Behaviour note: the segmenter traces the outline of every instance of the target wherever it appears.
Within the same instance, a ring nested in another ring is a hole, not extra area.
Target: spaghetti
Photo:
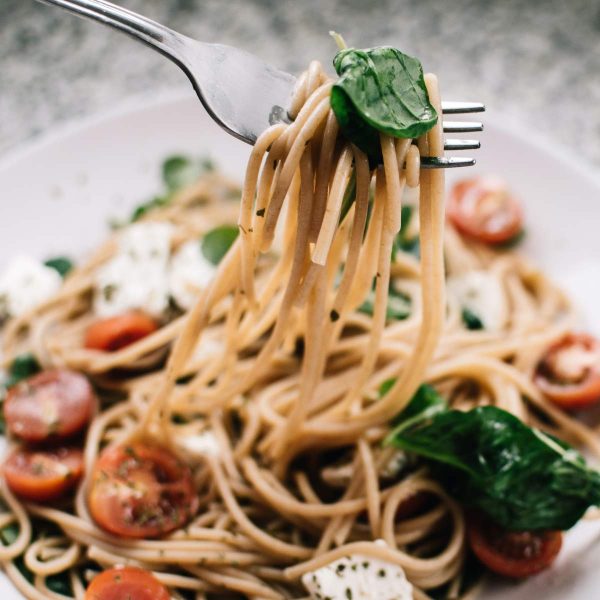
[[[64,366],[87,373],[99,388],[121,397],[94,417],[85,441],[85,476],[74,501],[52,507],[18,501],[4,483],[0,489],[5,502],[0,524],[18,523],[18,536],[0,550],[0,561],[17,588],[29,599],[65,598],[48,586],[53,574],[68,573],[72,597],[81,599],[94,568],[124,563],[149,569],[178,598],[227,598],[237,593],[250,598],[298,598],[305,596],[300,576],[352,553],[377,558],[402,567],[420,600],[428,591],[446,585],[452,597],[472,593],[462,583],[465,554],[465,525],[461,508],[424,469],[397,469],[402,452],[381,446],[391,419],[405,407],[421,383],[430,382],[458,409],[490,403],[600,454],[600,444],[592,431],[552,406],[531,382],[530,376],[543,350],[569,330],[575,317],[564,294],[515,252],[491,250],[460,236],[451,226],[444,237],[444,171],[419,169],[419,157],[443,155],[441,123],[414,143],[381,134],[382,165],[372,170],[364,153],[343,140],[328,101],[332,83],[315,62],[299,80],[293,103],[294,122],[271,126],[257,141],[249,157],[239,208],[239,236],[191,310],[173,318],[152,334],[111,354],[83,348],[83,334],[93,319],[90,300],[96,271],[115,253],[116,239],[109,239],[84,266],[68,277],[57,296],[7,324],[2,339],[7,360],[28,349],[47,367]],[[106,445],[149,439],[169,448],[193,469],[200,507],[188,525],[159,540],[134,540],[109,534],[94,523],[87,504],[90,478],[99,454]],[[210,174],[143,218],[174,225],[173,248],[232,218],[233,203],[222,201],[235,186],[218,175]],[[460,305],[451,293],[446,301],[445,278],[484,269],[498,282],[508,317],[498,330],[467,331],[462,325]],[[400,227],[401,201],[411,187],[419,192],[418,216],[409,224],[420,231],[420,259],[393,248]],[[396,322],[386,316],[391,283],[401,290],[411,307],[407,318]],[[53,523],[58,529],[53,535],[32,540],[32,519]],[[191,441],[208,432],[217,439],[218,452],[198,451]],[[441,115],[437,78],[429,74],[425,79],[431,101]],[[426,496],[429,502],[417,513],[405,510],[410,499]],[[348,210],[343,195],[354,177],[355,200]],[[29,582],[13,562],[19,556],[34,578]],[[358,310],[370,293],[374,299],[371,314]],[[397,378],[383,397],[376,390],[389,378]]]

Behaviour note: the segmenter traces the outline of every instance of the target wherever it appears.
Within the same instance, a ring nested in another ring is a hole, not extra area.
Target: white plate
[[[56,254],[78,254],[102,240],[109,218],[126,214],[135,205],[160,191],[159,166],[164,157],[176,152],[211,156],[227,174],[242,178],[249,148],[225,134],[210,120],[194,97],[190,96],[164,97],[149,104],[134,103],[113,113],[75,125],[15,152],[0,162],[0,197],[2,232],[0,239],[0,266],[15,253],[24,252],[46,257]],[[500,174],[523,200],[527,212],[528,230],[524,251],[567,288],[581,308],[591,328],[600,335],[600,233],[600,179],[544,142],[501,125],[503,121],[491,111],[487,116],[482,151],[475,151],[479,163],[474,170],[449,173],[449,178],[471,175],[475,172]],[[597,598],[600,585],[600,522],[579,523],[566,537],[566,547],[553,569],[524,583],[493,585],[485,591],[484,598],[508,600],[527,600],[544,596],[545,600],[563,600],[568,597],[583,600]],[[21,597],[3,577],[0,581],[0,595],[5,600]]]

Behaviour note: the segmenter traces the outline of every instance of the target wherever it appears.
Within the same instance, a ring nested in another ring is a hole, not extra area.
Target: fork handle
[[[186,37],[173,30],[130,10],[123,8],[105,0],[37,0],[41,3],[58,6],[80,17],[96,21],[123,32],[155,49],[172,60],[186,71],[186,63],[184,50]]]

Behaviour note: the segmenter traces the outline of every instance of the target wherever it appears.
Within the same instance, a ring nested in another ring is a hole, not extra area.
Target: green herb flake
[[[364,50],[349,48],[341,50],[335,55],[333,63],[339,78],[332,88],[331,97],[331,106],[346,137],[367,154],[372,162],[381,162],[379,131],[400,138],[417,138],[431,129],[437,122],[438,117],[435,109],[430,102],[424,78],[422,65],[418,60],[392,47],[377,47]]]
[[[205,234],[201,241],[201,247],[202,253],[206,259],[214,265],[218,265],[233,244],[239,234],[239,230],[236,226],[230,225],[223,225],[213,229]]]
[[[57,256],[49,259],[44,262],[44,265],[53,269],[57,271],[63,278],[74,268],[74,263],[68,258],[63,256]]]
[[[468,307],[463,307],[461,315],[462,315],[462,320],[465,326],[469,330],[480,330],[484,329],[484,325],[480,318],[472,311]]]

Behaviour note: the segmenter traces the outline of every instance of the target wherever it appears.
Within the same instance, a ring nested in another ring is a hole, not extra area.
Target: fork
[[[247,143],[254,144],[257,138],[268,126],[278,122],[289,122],[288,109],[296,81],[295,77],[264,62],[246,51],[226,45],[203,43],[181,34],[143,16],[104,0],[37,0],[43,3],[61,7],[81,17],[97,21],[123,32],[148,45],[170,59],[185,72],[200,100],[211,117],[230,134]],[[441,168],[470,166],[476,163],[473,158],[439,157],[423,157],[420,165],[425,168]],[[443,114],[460,114],[485,111],[484,104],[474,102],[443,102],[442,109]],[[453,133],[483,131],[483,124],[478,122],[443,121],[444,132]],[[468,139],[446,139],[445,150],[476,149],[480,147],[479,141]]]

